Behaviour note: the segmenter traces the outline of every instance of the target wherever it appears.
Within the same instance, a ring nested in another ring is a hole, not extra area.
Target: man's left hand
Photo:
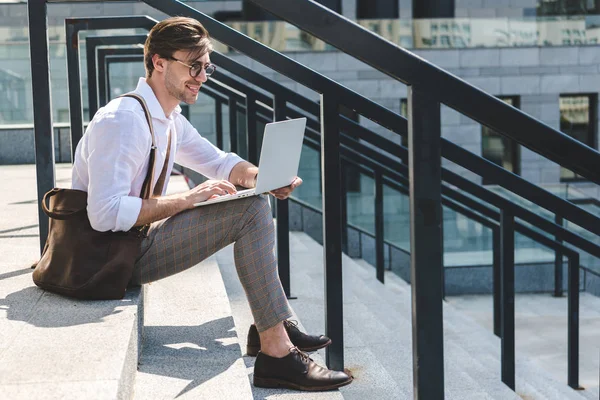
[[[284,200],[288,198],[294,190],[294,189],[302,184],[302,179],[298,177],[296,177],[293,182],[289,185],[272,191],[270,193],[275,197],[280,200]]]

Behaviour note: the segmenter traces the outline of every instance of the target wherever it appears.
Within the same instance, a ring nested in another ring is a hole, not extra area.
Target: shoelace
[[[284,325],[298,329],[298,322],[295,320],[284,320]]]
[[[303,361],[303,362],[308,363],[312,360],[308,354],[304,352],[303,352],[295,346],[294,346],[289,349],[290,352],[294,352],[298,353],[298,354]]]

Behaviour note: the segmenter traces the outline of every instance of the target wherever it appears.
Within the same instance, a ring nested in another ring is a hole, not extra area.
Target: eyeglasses
[[[177,62],[189,68],[189,75],[193,78],[198,77],[203,69],[204,69],[207,77],[211,76],[216,70],[216,65],[210,63],[205,65],[204,65],[199,62],[194,62],[191,66],[173,57],[168,58]]]

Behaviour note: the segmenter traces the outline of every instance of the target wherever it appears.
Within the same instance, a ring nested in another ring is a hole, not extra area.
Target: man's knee
[[[248,207],[248,212],[254,216],[253,220],[264,220],[272,223],[273,218],[272,215],[270,203],[267,195],[262,195],[258,196],[253,196],[248,199],[250,203]]]

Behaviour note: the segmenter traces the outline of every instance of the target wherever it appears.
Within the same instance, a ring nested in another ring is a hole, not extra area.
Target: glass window
[[[600,0],[538,0],[537,5],[537,16],[577,15],[600,14]]]
[[[398,1],[382,0],[357,0],[356,5],[356,19],[394,19],[399,18],[399,5]]]
[[[482,126],[482,157],[518,175],[520,174],[520,146],[513,140],[487,127]],[[512,97],[500,97],[501,100],[517,108],[520,108],[519,97],[514,96]],[[494,184],[494,182],[484,179],[482,184]]]
[[[593,148],[596,148],[596,114],[597,94],[578,94],[576,95],[564,95],[560,96],[560,130],[564,133],[576,139]],[[561,181],[567,181],[580,180],[583,178],[568,169],[561,167]]]

